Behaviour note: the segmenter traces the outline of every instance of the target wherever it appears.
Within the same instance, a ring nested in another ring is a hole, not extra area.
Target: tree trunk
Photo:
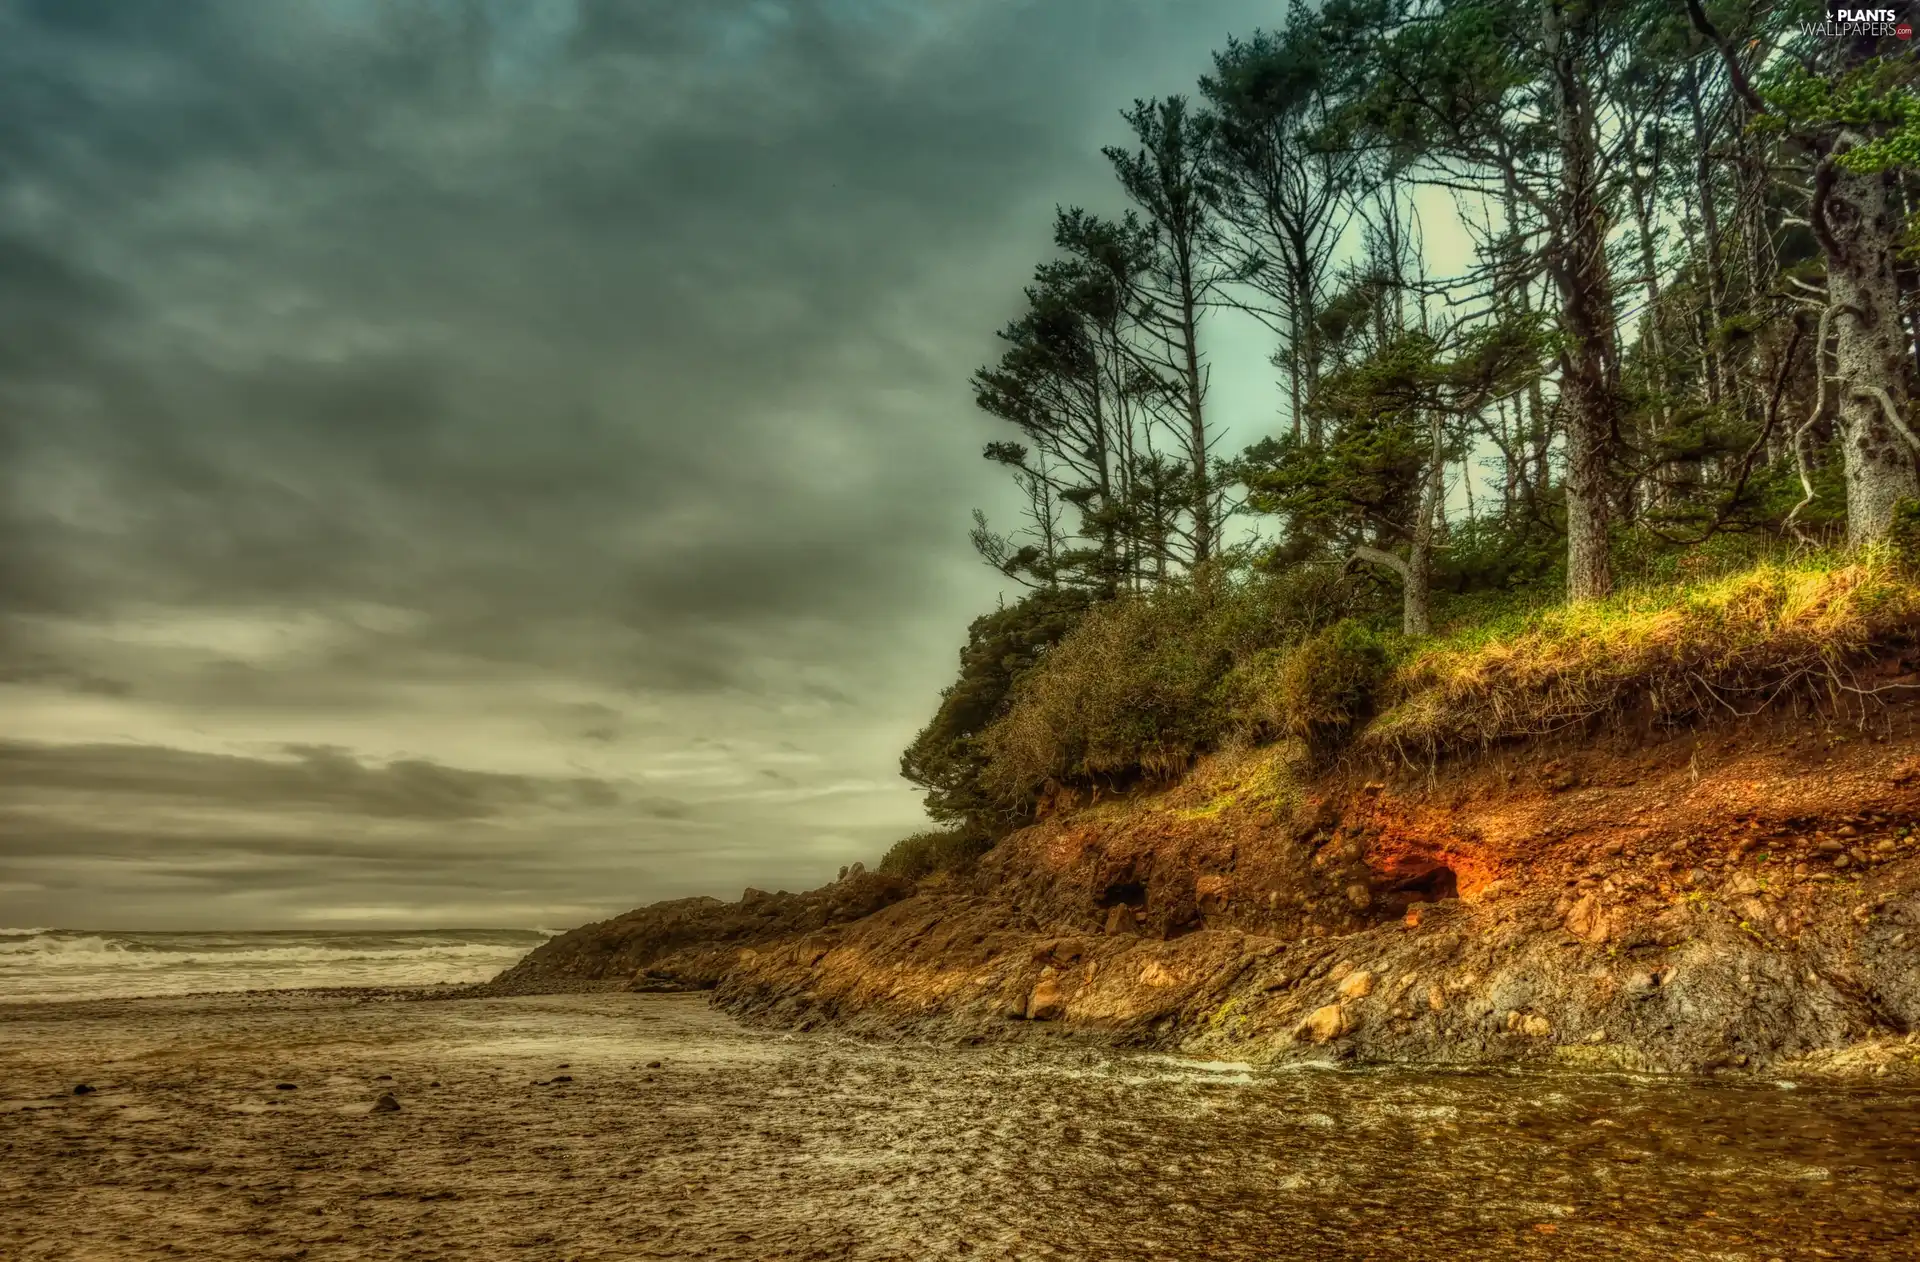
[[[1905,330],[1900,319],[1893,253],[1898,227],[1882,174],[1853,174],[1835,164],[1834,158],[1866,140],[1860,133],[1844,131],[1817,176],[1813,217],[1828,253],[1829,292],[1834,311],[1839,439],[1847,489],[1848,543],[1855,546],[1886,536],[1900,501],[1920,498],[1920,475],[1916,475],[1915,442],[1909,419],[1911,397]]]
[[[1544,0],[1543,43],[1552,71],[1561,172],[1554,247],[1550,267],[1561,298],[1561,325],[1567,341],[1560,355],[1562,404],[1567,440],[1568,590],[1572,600],[1598,599],[1611,591],[1612,575],[1608,543],[1610,460],[1617,408],[1611,279],[1606,256],[1606,222],[1598,197],[1597,144],[1588,94],[1560,0]]]
[[[1699,479],[1698,461],[1663,462],[1654,456],[1654,448],[1673,431],[1672,398],[1664,338],[1660,323],[1662,297],[1653,229],[1652,188],[1636,185],[1632,194],[1647,307],[1644,319],[1646,344],[1652,361],[1652,385],[1658,397],[1659,418],[1656,431],[1650,435],[1648,467],[1652,470],[1647,499],[1648,507],[1663,508],[1683,500]],[[1653,156],[1654,174],[1649,183],[1658,183],[1659,153],[1657,145]],[[1661,475],[1671,469],[1670,480],[1685,490],[1679,493]]]
[[[1399,574],[1403,583],[1403,632],[1409,636],[1425,636],[1431,633],[1431,582],[1433,546],[1444,493],[1444,430],[1440,414],[1436,411],[1430,418],[1429,458],[1415,523],[1410,535],[1407,556],[1368,546],[1355,546],[1352,558],[1385,565]]]
[[[1099,366],[1096,358],[1092,381],[1092,456],[1096,463],[1100,508],[1100,538],[1101,556],[1099,580],[1099,589],[1103,599],[1111,599],[1118,593],[1121,561],[1114,517],[1114,500],[1111,472],[1111,456]]]
[[[1695,139],[1695,175],[1704,253],[1703,262],[1708,325],[1704,351],[1707,396],[1710,403],[1718,404],[1722,397],[1722,361],[1714,345],[1724,318],[1722,297],[1721,254],[1721,235],[1716,198],[1714,194],[1712,146],[1715,136],[1707,121],[1701,99],[1697,64],[1689,61],[1686,81],[1688,98]]]

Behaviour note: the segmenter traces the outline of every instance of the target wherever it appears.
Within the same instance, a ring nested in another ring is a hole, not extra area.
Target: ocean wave
[[[0,943],[0,968],[56,966],[68,961],[78,967],[97,967],[104,957],[111,958],[116,967],[151,968],[201,962],[232,967],[277,964],[336,964],[363,961],[438,960],[453,961],[497,958],[503,951],[502,945],[476,944],[345,949],[315,946],[224,949],[168,949],[120,942],[109,938],[92,937],[73,939],[40,939],[21,946]]]
[[[34,934],[0,935],[0,1002],[314,986],[401,986],[485,980],[512,964],[546,937],[528,930],[298,933],[124,933],[42,930]]]

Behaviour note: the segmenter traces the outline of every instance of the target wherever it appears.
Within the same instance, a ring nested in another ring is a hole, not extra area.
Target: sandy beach
[[[804,1259],[1101,1258],[1560,1257],[1575,1253],[1638,1258],[1908,1257],[1920,1212],[1920,1099],[1906,1093],[1505,1074],[1284,1073],[1055,1044],[968,1047],[870,1043],[742,1027],[695,996],[596,994],[429,1002],[291,993],[7,1007],[0,1018],[0,1255],[9,1259],[254,1258]],[[400,1109],[372,1110],[386,1092]]]

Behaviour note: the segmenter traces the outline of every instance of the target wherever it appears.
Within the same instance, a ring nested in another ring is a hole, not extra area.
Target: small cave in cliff
[[[1378,891],[1377,907],[1392,915],[1402,915],[1412,905],[1458,898],[1458,877],[1452,868],[1444,864],[1432,863],[1395,873],[1389,883]]]
[[[1145,906],[1147,902],[1147,887],[1143,881],[1114,881],[1108,883],[1095,898],[1096,907],[1106,909],[1105,932],[1110,935],[1139,933],[1145,918]]]

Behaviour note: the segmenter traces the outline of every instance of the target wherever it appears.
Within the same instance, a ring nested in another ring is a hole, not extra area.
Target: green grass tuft
[[[1637,711],[1655,720],[1677,720],[1710,713],[1741,714],[1798,683],[1843,681],[1847,668],[1877,649],[1911,642],[1920,626],[1920,585],[1888,556],[1850,563],[1819,557],[1792,562],[1765,562],[1740,573],[1695,583],[1637,589],[1606,600],[1540,611],[1454,632],[1416,650],[1386,683],[1387,708],[1358,738],[1361,749],[1423,757],[1566,729],[1603,715]]]

